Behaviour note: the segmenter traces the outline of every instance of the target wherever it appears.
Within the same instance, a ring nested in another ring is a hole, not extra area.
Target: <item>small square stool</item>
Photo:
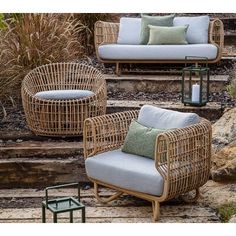
[[[82,210],[82,223],[85,223],[85,207],[80,201],[80,184],[78,183],[72,183],[68,184],[60,185],[48,187],[45,190],[46,200],[42,202],[42,222],[46,224],[46,209],[50,210],[53,214],[53,222],[57,224],[57,215],[60,213],[69,212],[70,219],[70,223],[73,223],[73,211],[80,210]],[[73,197],[68,197],[60,198],[49,200],[48,197],[48,191],[53,189],[57,189],[67,187],[72,187],[77,185],[78,189],[78,200]]]

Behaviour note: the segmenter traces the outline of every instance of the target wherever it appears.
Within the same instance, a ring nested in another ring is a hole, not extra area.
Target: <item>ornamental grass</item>
[[[20,89],[22,80],[29,71],[36,67],[47,63],[72,61],[79,58],[83,55],[83,47],[78,39],[78,34],[83,26],[72,15],[66,14],[6,14],[5,19],[0,20],[4,26],[0,31],[0,98],[7,96],[12,95],[13,91],[20,97]]]

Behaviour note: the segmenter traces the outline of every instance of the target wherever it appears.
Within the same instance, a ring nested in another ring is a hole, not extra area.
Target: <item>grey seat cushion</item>
[[[176,45],[132,45],[112,44],[108,44],[99,46],[98,51],[100,57],[105,60],[185,60],[185,56],[207,57],[209,60],[216,59],[218,50],[216,46],[212,44],[198,44]]]
[[[184,128],[184,127],[199,123],[200,122],[200,118],[197,114],[193,113],[188,113],[180,112],[164,109],[149,105],[143,105],[139,113],[138,120],[139,123],[145,126],[160,129],[167,129]]]
[[[100,154],[94,156],[86,159],[85,164],[87,175],[92,178],[112,185],[126,189],[159,196],[163,193],[163,184],[164,182],[162,177],[156,169],[154,160],[136,155],[130,154],[125,153],[120,150],[113,150],[115,151],[110,151]]]
[[[49,91],[42,91],[35,94],[35,97],[41,98],[43,99],[60,100],[75,99],[79,99],[85,97],[91,96],[94,95],[94,92],[87,90],[53,90]]]

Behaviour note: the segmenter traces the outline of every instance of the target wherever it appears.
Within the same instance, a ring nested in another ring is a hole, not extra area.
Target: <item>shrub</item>
[[[232,216],[236,214],[236,203],[228,203],[230,204],[225,204],[221,206],[218,208],[218,212],[223,223],[224,222],[228,222]]]
[[[230,73],[231,81],[229,85],[227,85],[227,88],[226,86],[228,92],[232,97],[236,98],[236,64],[234,64],[232,69]]]
[[[82,55],[82,47],[78,40],[78,33],[80,30],[81,24],[74,19],[71,15],[65,14],[13,14],[6,20],[3,21],[6,28],[0,31],[0,58],[1,62],[0,67],[0,95],[9,95],[14,89],[19,95],[21,81],[30,70],[40,65],[54,62],[67,61],[71,61],[76,59]]]
[[[73,14],[73,17],[78,21],[81,23],[79,33],[79,39],[84,48],[85,52],[85,54],[90,55],[94,53],[94,26],[95,22],[100,20],[102,21],[106,21],[117,22],[119,18],[119,16],[118,14],[106,13],[76,13],[78,14]]]
[[[236,78],[234,77],[229,85],[227,86],[227,90],[232,97],[236,98]]]
[[[5,27],[4,18],[4,14],[2,13],[0,13],[0,30],[5,29],[6,25]]]

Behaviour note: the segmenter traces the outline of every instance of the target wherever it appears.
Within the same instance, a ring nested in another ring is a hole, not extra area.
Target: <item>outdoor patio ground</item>
[[[45,196],[44,187],[61,183],[76,181],[88,181],[84,166],[82,138],[48,138],[35,136],[28,128],[20,99],[13,97],[0,102],[0,216],[0,223],[14,223],[41,222],[41,203]],[[111,113],[140,108],[143,104],[151,104],[159,107],[188,112],[195,112],[208,119],[213,123],[221,117],[224,111],[236,106],[236,100],[232,98],[226,90],[226,86],[236,75],[233,71],[236,67],[236,33],[235,29],[236,15],[231,13],[224,15],[218,15],[224,23],[225,31],[225,45],[221,62],[211,67],[210,100],[207,106],[201,108],[185,106],[181,103],[181,69],[177,70],[176,66],[144,65],[124,65],[124,72],[119,78],[114,73],[115,66],[111,65],[102,66],[94,55],[83,57],[77,61],[94,66],[106,75],[108,95],[107,113]],[[186,222],[191,223],[216,223],[226,221],[218,211],[222,206],[235,204],[236,194],[236,183],[218,183],[211,180],[200,189],[202,195],[197,203],[191,204],[184,203],[181,199],[175,199],[161,204],[161,217],[158,223]],[[126,195],[106,205],[101,204],[95,199],[92,188],[81,190],[82,197],[81,201],[86,207],[86,222],[103,223],[113,222],[118,223],[139,223],[152,222],[152,207],[150,202]],[[76,196],[76,190],[70,189],[65,189],[52,192],[52,197]],[[69,213],[59,215],[58,222],[69,222]],[[109,196],[114,192],[102,188],[101,195]],[[75,213],[75,222],[81,222],[81,212]],[[48,222],[52,222],[52,214],[47,212]],[[236,214],[233,221],[236,222]]]
[[[221,222],[217,209],[221,203],[226,201],[231,202],[236,196],[236,188],[235,184],[227,184],[227,185],[216,183],[212,181],[208,181],[206,185],[201,188],[202,196],[196,204],[188,204],[184,203],[179,199],[177,199],[161,204],[161,217],[158,222],[162,223],[181,222],[203,223],[210,222],[214,223]],[[91,189],[81,191],[81,200],[86,206],[86,222],[102,223],[111,222],[117,223],[120,222],[134,222],[139,223],[152,222],[152,210],[150,202],[126,195],[121,196],[120,198],[106,205],[98,203],[94,196],[92,187]],[[45,194],[43,190],[31,189],[0,189],[0,222],[10,223],[15,222],[19,223],[32,222],[41,222],[41,202],[44,198]],[[53,191],[51,197],[76,196],[76,189],[61,189]],[[69,222],[69,217],[68,213],[59,214],[58,222]],[[109,196],[113,193],[111,190],[101,189],[102,196]],[[74,213],[75,218],[75,222],[80,222],[80,212]],[[47,212],[47,216],[48,222],[52,222],[52,216],[50,212]]]

